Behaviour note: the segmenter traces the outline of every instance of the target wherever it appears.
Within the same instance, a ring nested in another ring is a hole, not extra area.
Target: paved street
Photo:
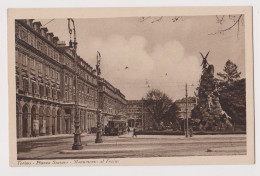
[[[220,155],[242,155],[246,154],[246,135],[198,135],[187,139],[183,136],[151,135],[140,135],[136,138],[132,138],[132,135],[112,136],[103,136],[103,143],[97,144],[94,143],[95,139],[95,135],[82,135],[82,142],[84,149],[80,151],[72,151],[71,149],[73,141],[73,135],[69,134],[70,135],[51,136],[35,138],[19,139],[17,143],[18,147],[18,159],[76,159],[83,158],[81,159],[98,158],[115,158],[138,157],[163,157],[186,156],[202,156],[209,155],[213,156]]]

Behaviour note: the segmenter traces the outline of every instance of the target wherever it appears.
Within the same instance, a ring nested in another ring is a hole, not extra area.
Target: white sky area
[[[185,83],[188,83],[188,95],[192,97],[199,81],[202,69],[200,65],[202,61],[199,51],[205,54],[210,51],[207,61],[215,66],[215,74],[222,71],[227,60],[229,59],[238,65],[238,70],[242,72],[242,77],[244,77],[245,69],[245,54],[244,25],[240,23],[239,30],[237,34],[237,26],[223,34],[213,35],[208,34],[216,32],[220,29],[224,29],[232,25],[235,22],[226,15],[222,24],[216,23],[216,16],[202,16],[198,17],[183,17],[176,22],[172,22],[172,17],[163,17],[161,21],[152,23],[151,22],[155,17],[146,19],[146,21],[140,22],[140,18],[114,18],[92,19],[74,19],[76,27],[76,31],[78,46],[78,54],[95,69],[97,51],[101,52],[101,75],[124,94],[128,100],[137,99],[144,97],[147,91],[152,88],[157,88],[164,92],[174,100],[185,97]],[[62,41],[69,42],[68,24],[67,19],[55,19],[46,25],[49,30]],[[43,25],[52,19],[46,20],[40,20]]]

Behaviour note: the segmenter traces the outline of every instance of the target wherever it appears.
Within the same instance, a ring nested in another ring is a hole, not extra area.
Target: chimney
[[[54,36],[53,39],[54,44],[57,45],[59,40],[60,39],[56,36]]]
[[[49,41],[53,42],[53,38],[54,34],[52,32],[48,32],[50,33],[47,33],[47,37]]]
[[[28,18],[27,23],[30,27],[34,27],[31,25],[34,23],[32,23],[34,19],[29,19]]]
[[[41,27],[41,32],[42,36],[46,37],[46,34],[48,31],[47,27]]]
[[[40,21],[35,21],[34,23],[33,21],[33,26],[36,31],[39,32],[40,32],[40,28],[42,25]]]

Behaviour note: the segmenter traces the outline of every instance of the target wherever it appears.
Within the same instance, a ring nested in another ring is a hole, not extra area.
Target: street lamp
[[[142,115],[141,113],[142,117],[141,115],[142,119],[141,118],[142,121],[142,131],[144,131],[144,111],[143,113],[144,109],[143,111],[144,107],[144,99],[142,97],[142,112],[141,110]]]
[[[99,92],[99,86],[98,88],[97,97],[98,101],[97,114],[97,127],[96,138],[95,143],[102,143],[102,125],[101,118],[102,120],[101,104]],[[97,79],[97,86],[98,84],[98,80],[100,79],[101,71],[100,66],[101,56],[99,52],[97,50],[97,63],[96,67]]]
[[[187,89],[188,86],[186,82],[185,87],[186,96],[185,94],[186,100],[186,105],[185,109],[186,119],[186,125],[185,124],[185,119],[184,122],[184,128],[186,126],[185,137],[187,138],[188,136],[189,128],[188,113],[188,87]],[[190,86],[194,86],[193,83],[192,85],[188,85]],[[185,131],[185,128],[184,129]]]
[[[74,142],[72,148],[72,150],[82,150],[83,148],[81,141],[80,121],[78,114],[78,103],[77,86],[77,63],[77,55],[76,51],[77,51],[76,33],[74,21],[72,18],[68,18],[68,27],[70,36],[70,40],[69,44],[70,48],[73,48],[73,51],[72,51],[74,59],[75,65],[74,85],[75,89],[75,105],[74,122],[75,131],[74,134]],[[73,43],[71,39],[72,31],[73,29],[74,40]],[[71,28],[70,22],[72,22],[73,26],[72,26],[73,28],[72,30]]]
[[[186,130],[185,137],[188,137],[188,99],[187,86],[187,82],[185,86],[186,96]]]

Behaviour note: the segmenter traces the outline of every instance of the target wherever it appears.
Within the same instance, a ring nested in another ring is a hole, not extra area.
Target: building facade
[[[103,78],[100,78],[98,81],[99,95],[100,109],[101,107],[103,122],[103,126],[106,126],[108,123],[108,121],[117,120],[125,120],[126,122],[125,108],[126,110],[127,100],[125,99],[125,95],[121,93],[119,89],[116,88]]]
[[[15,46],[16,78],[16,111],[17,133],[17,138],[27,137],[73,133],[74,129],[75,99],[75,88],[74,84],[75,76],[75,65],[76,63],[71,50],[64,42],[60,42],[58,37],[54,36],[47,28],[42,26],[40,22],[31,19],[27,20],[15,20]],[[80,127],[82,132],[90,132],[92,128],[96,127],[96,111],[98,102],[97,98],[98,88],[97,78],[92,67],[86,63],[83,59],[77,56],[77,67],[78,79],[77,83],[78,97],[78,113],[80,117]]]
[[[142,127],[142,121],[144,109],[143,111],[143,105],[142,100],[128,100],[127,108],[126,112],[128,124],[129,127]]]
[[[148,130],[146,129],[151,129],[153,125],[153,120],[151,116],[149,114],[144,106],[144,101],[146,100],[128,100],[126,111],[126,114],[128,122],[128,126],[131,127],[135,127],[141,129]]]
[[[181,109],[178,112],[179,116],[178,114],[179,118],[184,119],[186,119],[186,98],[184,98],[182,99],[177,100],[175,101],[176,105]],[[196,106],[197,102],[196,98],[194,97],[188,97],[187,110],[188,118],[191,118],[192,111],[195,106]]]

